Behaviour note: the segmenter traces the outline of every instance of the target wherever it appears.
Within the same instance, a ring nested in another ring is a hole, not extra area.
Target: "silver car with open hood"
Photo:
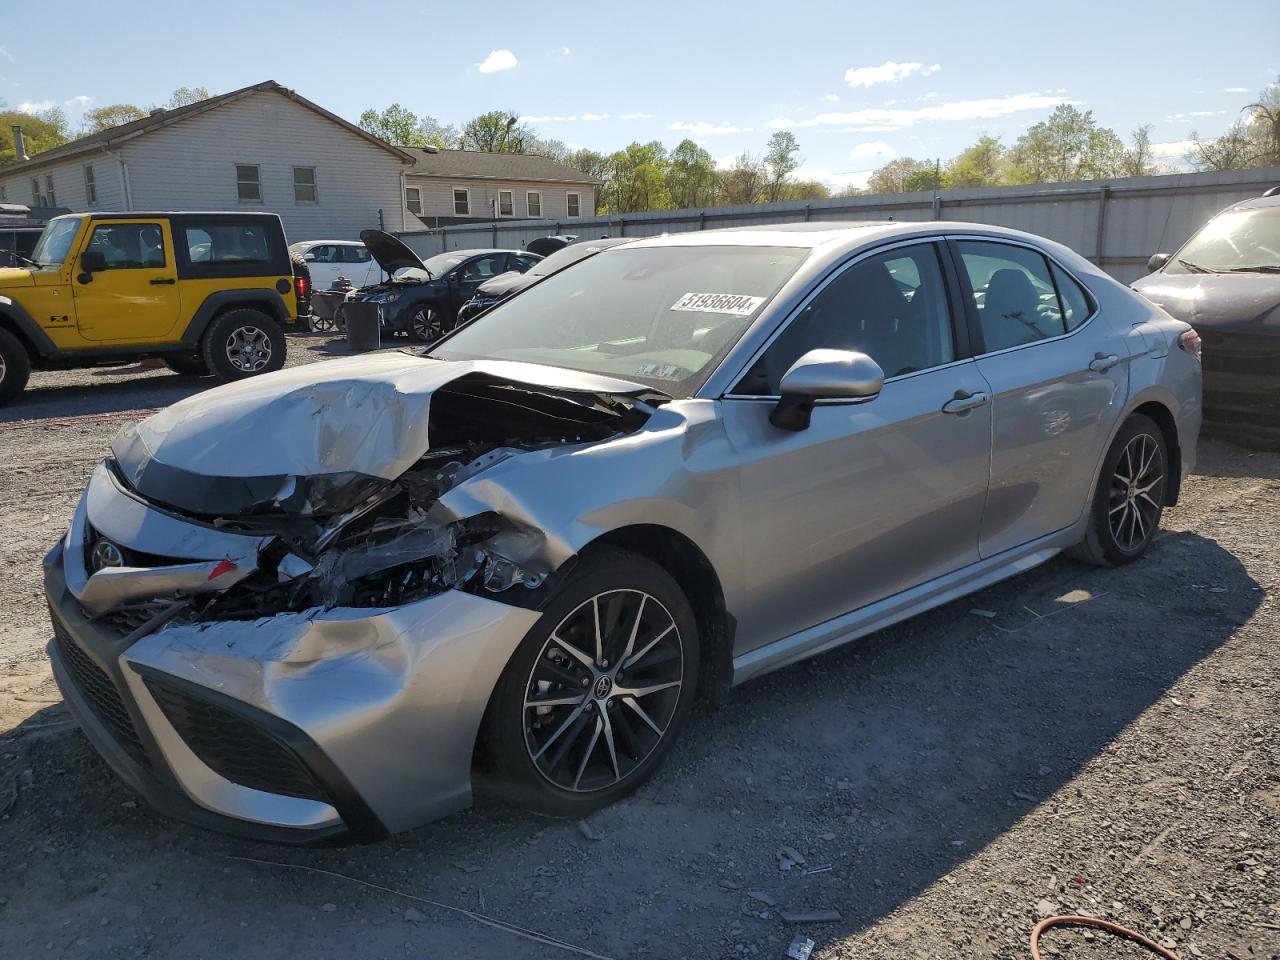
[[[811,224],[645,238],[601,253],[526,290],[430,348],[429,355],[386,353],[297,368],[200,393],[122,431],[90,481],[64,538],[45,558],[55,675],[80,725],[116,771],[160,807],[195,822],[282,841],[382,837],[467,806],[479,781],[518,805],[575,816],[625,795],[650,775],[679,735],[693,702],[1015,574],[1066,550],[1103,565],[1141,557],[1193,461],[1201,408],[1197,335],[1062,246],[1018,232],[960,223]]]

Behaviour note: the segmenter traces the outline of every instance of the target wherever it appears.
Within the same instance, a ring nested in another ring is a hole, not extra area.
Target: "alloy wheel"
[[[247,373],[255,373],[267,366],[272,356],[272,347],[270,339],[265,332],[254,326],[243,326],[234,330],[228,337],[226,344],[226,353],[229,361],[237,370]]]
[[[1140,433],[1129,441],[1118,460],[1112,477],[1108,518],[1110,531],[1117,546],[1128,553],[1133,553],[1140,549],[1154,532],[1163,504],[1165,470],[1162,453],[1157,440],[1147,433]]]
[[[428,307],[424,307],[415,312],[411,319],[411,334],[420,341],[428,341],[437,339],[444,334],[439,316],[434,310]]]
[[[3,384],[7,374],[7,365],[4,357],[2,353],[0,353],[0,384]]]
[[[684,650],[680,631],[668,609],[652,595],[637,590],[621,589],[598,594],[576,607],[554,628],[534,663],[526,687],[523,709],[526,749],[537,771],[557,788],[580,793],[598,791],[617,784],[638,769],[663,740],[679,702],[684,675]]]

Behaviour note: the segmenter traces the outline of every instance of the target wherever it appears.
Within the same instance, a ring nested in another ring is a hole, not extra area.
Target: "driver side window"
[[[888,378],[949,363],[955,358],[950,311],[935,243],[921,243],[869,257],[846,268],[797,313],[734,390],[735,394],[777,396],[782,375],[807,351],[821,348],[863,352],[876,361]]]
[[[462,272],[462,281],[481,281],[486,280],[501,273],[504,255],[498,254],[489,256],[479,257],[467,263]]]

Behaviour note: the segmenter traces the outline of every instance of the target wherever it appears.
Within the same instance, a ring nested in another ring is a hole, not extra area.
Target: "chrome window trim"
[[[761,346],[757,348],[729,379],[731,387],[719,395],[718,399],[780,400],[780,395],[735,394],[730,391],[815,297],[839,276],[858,263],[871,257],[904,247],[928,244],[936,246],[945,238],[943,234],[913,237],[859,251],[833,265],[830,271],[778,324]],[[965,357],[922,370],[886,378],[886,384],[955,365],[974,358]],[[957,319],[949,306],[953,336]],[[858,398],[852,401],[845,399],[838,401],[844,404],[851,402],[865,402],[868,398]],[[944,289],[946,285],[946,272],[940,262],[939,270],[943,277]]]
[[[1065,340],[1081,332],[1100,314],[1100,304],[1090,287],[1081,281],[1077,275],[1059,260],[1043,248],[1033,243],[1012,238],[1006,238],[972,234],[943,234],[940,238],[947,241],[970,241],[1018,246],[1035,251],[1061,270],[1086,293],[1092,310],[1079,325],[1063,334],[975,355],[974,360],[1004,355],[1016,351]],[[957,269],[964,269],[961,253],[957,250]],[[1055,285],[1055,296],[1060,296],[1057,292]]]

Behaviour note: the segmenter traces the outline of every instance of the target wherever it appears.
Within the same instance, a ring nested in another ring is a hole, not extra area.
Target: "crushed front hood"
[[[1156,272],[1133,283],[1133,289],[1174,317],[1202,330],[1264,333],[1267,327],[1277,334],[1276,326],[1280,319],[1280,275],[1256,273],[1170,275]]]
[[[376,482],[395,479],[431,449],[427,431],[431,398],[437,390],[463,377],[476,376],[511,385],[591,400],[606,397],[636,396],[649,391],[639,384],[557,368],[502,361],[446,361],[398,353],[337,360],[292,368],[215,388],[181,401],[139,423],[127,426],[111,445],[123,478],[143,495],[177,507],[203,513],[231,512],[255,504],[293,502],[301,512],[313,512],[303,502],[311,495],[304,482],[326,477],[335,485],[347,486],[356,477]]]

